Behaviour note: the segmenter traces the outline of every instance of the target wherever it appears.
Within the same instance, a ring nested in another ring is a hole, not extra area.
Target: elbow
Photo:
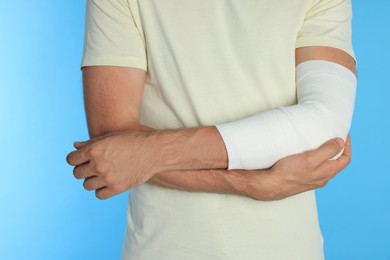
[[[155,131],[155,129],[147,126],[146,125],[142,125],[138,122],[125,122],[124,124],[118,125],[111,124],[109,125],[104,125],[88,126],[88,130],[90,139],[105,135],[112,132],[125,131],[137,131],[144,132]]]
[[[343,138],[345,141],[350,130],[352,118],[353,111],[353,107],[343,107],[339,109],[335,109],[328,105],[317,102],[313,102],[309,104],[304,104],[308,111],[310,111],[312,121],[311,124],[310,135],[314,137],[317,141],[318,145],[320,145],[331,139],[338,138]]]
[[[107,133],[108,133],[108,132],[101,129],[94,129],[88,128],[89,138],[92,139],[103,135]]]
[[[89,126],[88,128],[88,132],[90,139],[91,139],[102,136],[111,132],[115,130],[105,127],[93,127]]]
[[[334,115],[327,118],[328,127],[330,132],[330,137],[329,139],[337,138],[341,138],[345,141],[349,133],[351,125],[351,116],[347,116],[343,115],[342,116],[336,115]]]

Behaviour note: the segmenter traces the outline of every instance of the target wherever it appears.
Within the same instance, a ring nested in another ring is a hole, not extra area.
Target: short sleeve
[[[127,0],[87,0],[86,19],[85,25],[84,48],[81,67],[88,66],[112,66],[133,67],[147,70],[147,61],[146,48],[143,40],[141,36],[141,32],[137,27]]]
[[[297,37],[296,47],[315,46],[326,46],[340,49],[348,53],[356,60],[352,45],[352,11],[351,0],[313,0],[313,4],[306,14],[305,19]]]

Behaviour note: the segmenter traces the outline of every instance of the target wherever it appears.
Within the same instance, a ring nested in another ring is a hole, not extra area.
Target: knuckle
[[[104,182],[108,183],[112,183],[113,180],[112,179],[109,173],[108,175],[106,172],[98,172],[99,179],[100,177]]]
[[[337,153],[342,149],[336,140],[332,140],[330,144],[331,145],[331,149],[335,152],[333,153]]]
[[[117,193],[121,193],[124,189],[122,185],[118,184],[114,185],[112,187],[113,192]]]
[[[108,169],[107,165],[103,162],[96,162],[94,166],[94,170],[98,173],[105,173],[109,170]]]
[[[88,156],[94,158],[98,157],[100,156],[102,152],[101,148],[97,145],[93,145],[92,147],[91,145],[87,151]]]

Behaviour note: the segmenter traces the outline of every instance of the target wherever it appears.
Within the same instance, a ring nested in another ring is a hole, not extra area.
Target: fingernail
[[[340,148],[344,148],[345,143],[343,139],[339,138],[337,138],[336,141],[340,147]]]

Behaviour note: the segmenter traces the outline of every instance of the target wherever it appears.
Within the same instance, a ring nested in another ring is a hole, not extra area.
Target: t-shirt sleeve
[[[346,52],[355,58],[355,56],[352,45],[352,11],[351,0],[314,0],[312,5],[306,14],[305,19],[297,37],[296,47],[315,46],[325,46],[340,49]]]
[[[81,67],[88,66],[112,66],[133,67],[147,70],[147,61],[146,48],[143,40],[141,36],[142,30],[139,30],[134,22],[133,15],[127,0],[87,0],[86,19],[85,27],[84,48]]]

